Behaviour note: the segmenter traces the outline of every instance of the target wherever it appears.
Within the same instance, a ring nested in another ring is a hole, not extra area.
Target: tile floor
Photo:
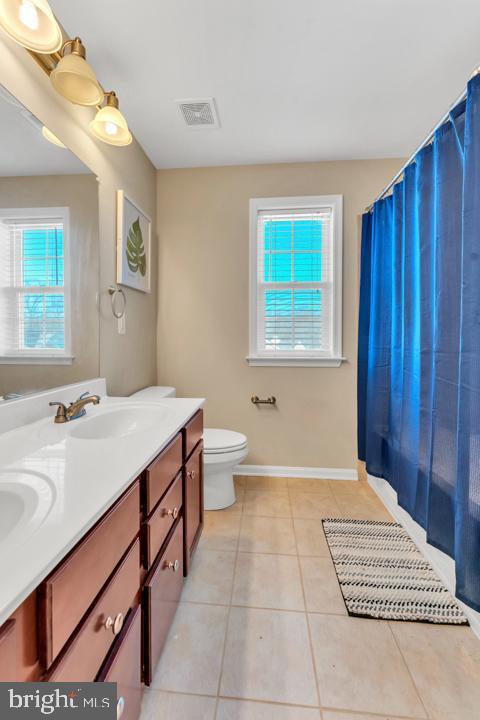
[[[480,720],[480,643],[469,628],[351,618],[347,615],[320,520],[328,515],[361,518],[392,519],[366,482],[263,478],[236,478],[237,502],[229,510],[206,513],[204,532],[177,613],[151,688],[146,691],[142,720],[416,720]]]

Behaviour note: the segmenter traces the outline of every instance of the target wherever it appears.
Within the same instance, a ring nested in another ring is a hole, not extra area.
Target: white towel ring
[[[125,314],[127,301],[126,296],[122,288],[118,287],[111,286],[107,289],[111,297],[111,304],[113,316],[117,319],[121,319]],[[121,311],[116,311],[116,301],[119,294],[123,300],[122,304]]]

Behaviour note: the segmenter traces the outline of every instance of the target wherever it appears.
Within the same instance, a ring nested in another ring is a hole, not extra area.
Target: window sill
[[[270,357],[253,356],[245,358],[250,366],[266,366],[289,367],[340,367],[342,363],[346,361],[346,357],[280,357]]]
[[[0,365],[72,365],[74,358],[73,356],[57,355],[11,355],[5,356],[0,356]]]

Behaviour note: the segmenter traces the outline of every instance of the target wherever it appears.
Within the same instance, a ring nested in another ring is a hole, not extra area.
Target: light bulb
[[[111,122],[105,122],[104,127],[105,127],[105,131],[109,136],[113,136],[117,135],[118,131],[118,127],[115,123]]]
[[[32,30],[37,30],[39,27],[39,18],[37,10],[34,4],[29,0],[23,0],[19,8],[19,20],[27,27]]]

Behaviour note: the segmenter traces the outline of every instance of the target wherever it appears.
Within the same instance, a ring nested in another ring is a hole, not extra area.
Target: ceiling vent
[[[187,126],[192,129],[198,129],[219,128],[220,126],[214,98],[203,98],[197,99],[176,100],[183,118]]]

